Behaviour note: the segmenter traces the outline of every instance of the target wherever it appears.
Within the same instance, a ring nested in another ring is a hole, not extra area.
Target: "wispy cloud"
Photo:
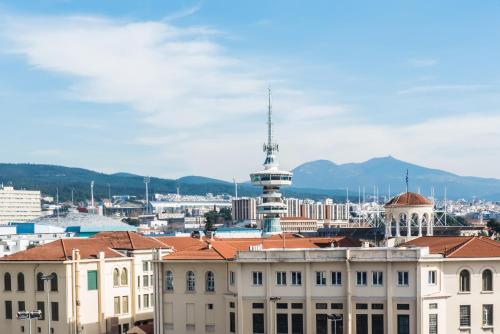
[[[435,58],[412,58],[414,59],[409,59],[408,62],[409,65],[415,67],[431,67],[437,65],[439,62],[439,60]]]
[[[439,85],[428,85],[416,86],[403,89],[397,92],[398,95],[417,94],[439,93],[448,92],[473,92],[492,88],[488,85],[474,84],[441,84]]]
[[[190,16],[201,10],[202,6],[202,2],[200,2],[195,5],[190,7],[184,8],[180,10],[173,13],[171,13],[165,16],[162,20],[165,21],[172,21],[186,17]]]

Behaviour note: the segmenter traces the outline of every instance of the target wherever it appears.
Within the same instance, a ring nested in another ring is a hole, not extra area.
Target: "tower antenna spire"
[[[271,96],[271,89],[269,86],[268,91],[268,150],[271,149],[272,149],[273,140],[272,125],[272,115]]]

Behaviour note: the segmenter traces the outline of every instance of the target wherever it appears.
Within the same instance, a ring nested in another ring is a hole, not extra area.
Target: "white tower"
[[[276,154],[279,150],[278,144],[274,142],[272,124],[271,92],[269,88],[268,95],[268,136],[267,143],[264,144],[263,148],[266,153],[266,157],[263,165],[265,170],[250,174],[252,185],[263,186],[262,203],[257,206],[257,213],[264,215],[262,227],[264,235],[274,234],[278,234],[282,232],[280,222],[280,214],[287,214],[287,206],[282,200],[279,190],[281,186],[289,186],[292,182],[292,173],[288,171],[279,170],[279,164],[276,158]]]

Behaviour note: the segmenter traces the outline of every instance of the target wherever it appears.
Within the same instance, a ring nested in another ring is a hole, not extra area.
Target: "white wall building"
[[[35,219],[41,216],[41,195],[40,191],[24,190],[16,190],[12,187],[8,186],[0,186],[0,224],[6,224],[10,222],[22,222]]]

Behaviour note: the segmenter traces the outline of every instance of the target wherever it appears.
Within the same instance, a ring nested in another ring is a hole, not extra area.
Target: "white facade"
[[[40,191],[22,190],[15,190],[13,187],[3,186],[0,189],[0,224],[6,224],[10,222],[23,222],[35,219],[41,217],[41,195]]]

